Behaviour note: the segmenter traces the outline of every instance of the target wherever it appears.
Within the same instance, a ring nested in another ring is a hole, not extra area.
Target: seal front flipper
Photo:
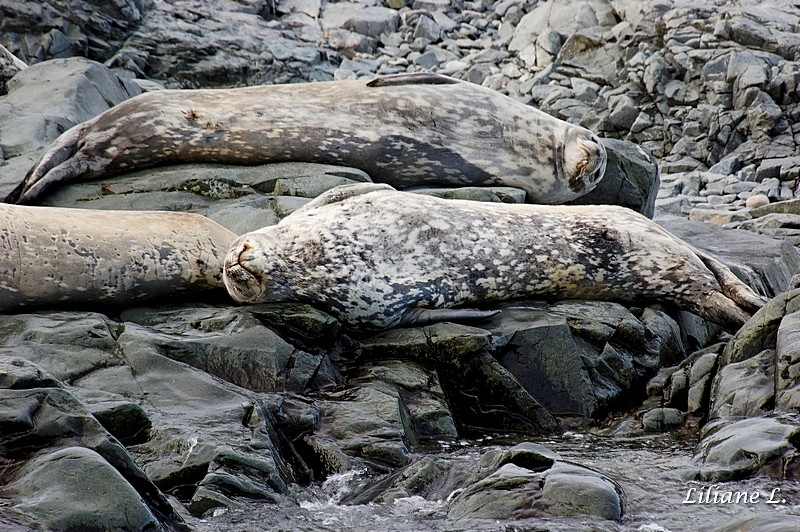
[[[486,320],[500,313],[500,310],[459,309],[434,309],[410,308],[404,314],[397,326],[420,326],[445,321],[479,321]]]
[[[293,212],[290,216],[295,216],[298,214],[304,213],[322,206],[340,202],[346,199],[365,194],[377,191],[397,191],[389,185],[380,183],[355,183],[357,184],[340,185],[329,190],[320,195],[305,205]]]
[[[463,83],[462,81],[441,74],[427,73],[411,73],[407,74],[400,74],[389,76],[378,77],[366,83],[366,87],[383,87],[394,86],[417,85],[439,85]]]

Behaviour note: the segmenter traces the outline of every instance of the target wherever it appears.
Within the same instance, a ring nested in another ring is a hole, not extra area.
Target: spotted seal
[[[34,207],[0,204],[0,311],[12,311],[23,307],[89,303],[124,304],[159,296],[187,294],[219,288],[224,295],[222,279],[223,258],[238,236],[203,216],[185,213],[161,212],[101,211],[48,207]]]
[[[333,188],[277,224],[241,236],[225,259],[224,281],[231,296],[240,303],[299,300],[318,305],[353,329],[380,329],[440,320],[490,316],[491,312],[456,308],[521,298],[572,299],[597,299],[636,303],[647,300],[670,302],[732,330],[741,326],[764,301],[721,263],[690,246],[641,215],[622,207],[517,205],[448,200],[396,191],[387,185],[363,184]]]
[[[126,101],[60,135],[6,202],[30,203],[53,183],[90,179],[154,165],[194,162],[242,164],[248,165],[282,161],[316,162],[354,167],[367,172],[376,181],[402,188],[414,186],[509,186],[524,189],[531,203],[562,203],[588,193],[602,177],[606,164],[605,148],[594,134],[484,87],[435,74],[408,74],[365,81],[344,81],[252,87],[235,89],[171,90],[148,92]]]

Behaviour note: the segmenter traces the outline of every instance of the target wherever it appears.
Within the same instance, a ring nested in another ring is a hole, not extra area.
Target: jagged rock
[[[5,197],[22,179],[41,154],[42,150],[69,128],[106,110],[117,103],[141,93],[139,86],[132,82],[121,78],[102,65],[85,59],[75,58],[71,59],[59,59],[35,65],[22,71],[7,83],[8,94],[0,100],[0,149],[6,161],[0,160],[0,196]],[[14,124],[10,128],[4,124]]]
[[[664,228],[693,245],[712,254],[730,267],[741,278],[745,280],[759,292],[771,296],[789,289],[791,279],[795,272],[800,271],[800,256],[790,242],[783,242],[744,231],[724,229],[707,224],[688,221],[675,217],[664,217],[655,219]]]
[[[80,55],[99,61],[105,61],[122,43],[141,21],[145,13],[153,4],[152,0],[74,1],[67,5],[61,2],[50,0],[34,3],[11,0],[0,5],[0,38],[23,60],[31,64],[49,59]]]

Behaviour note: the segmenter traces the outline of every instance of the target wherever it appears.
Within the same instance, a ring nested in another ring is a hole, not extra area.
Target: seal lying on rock
[[[102,302],[121,304],[159,296],[187,293],[222,287],[222,262],[237,235],[201,215],[165,212],[100,211],[46,207],[31,207],[0,204],[0,312],[27,306],[40,306],[64,303],[87,303]]]
[[[493,313],[452,307],[526,298],[595,299],[637,302],[648,300],[668,301],[732,330],[741,326],[764,301],[722,264],[670,234],[650,220],[628,209],[617,207],[516,205],[447,200],[396,191],[387,185],[361,184],[334,188],[276,224],[241,236],[225,259],[224,281],[232,298],[241,303],[299,300],[316,304],[352,328],[377,329],[449,319],[484,317]]]
[[[194,162],[245,164],[249,165],[283,161],[318,162],[355,167],[367,172],[373,179],[401,188],[416,186],[477,186],[500,185],[525,189],[528,202],[560,204],[589,192],[603,176],[606,164],[605,148],[592,132],[570,124],[492,90],[439,75],[419,74],[379,78],[370,82],[347,81],[204,90],[169,90],[149,92],[124,102],[62,134],[5,201],[29,203],[54,183],[81,180],[162,164]]]

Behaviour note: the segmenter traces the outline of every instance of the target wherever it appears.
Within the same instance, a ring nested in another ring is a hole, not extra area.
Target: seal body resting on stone
[[[395,191],[386,185],[364,184],[334,188],[275,225],[241,236],[225,259],[224,280],[230,294],[238,303],[301,300],[320,306],[351,328],[378,329],[442,320],[486,316],[492,314],[454,308],[522,298],[597,299],[636,303],[648,300],[670,302],[732,330],[741,326],[764,301],[722,264],[684,242],[637,213],[621,207],[516,205],[447,200]]]
[[[265,86],[231,89],[153,91],[133,98],[62,134],[6,201],[29,203],[54,183],[88,179],[154,165],[193,162],[255,164],[286,161],[317,162],[355,167],[369,173],[373,180],[404,188],[415,186],[510,186],[525,189],[529,203],[562,203],[588,193],[602,177],[606,164],[606,150],[594,134],[484,87],[431,73],[380,78],[370,81],[345,81]]]
[[[103,211],[46,207],[31,207],[0,204],[0,311],[9,311],[30,306],[49,306],[65,303],[101,303],[122,304],[165,295],[177,295],[222,287],[222,268],[224,257],[237,236],[211,220],[197,214],[163,212]]]

